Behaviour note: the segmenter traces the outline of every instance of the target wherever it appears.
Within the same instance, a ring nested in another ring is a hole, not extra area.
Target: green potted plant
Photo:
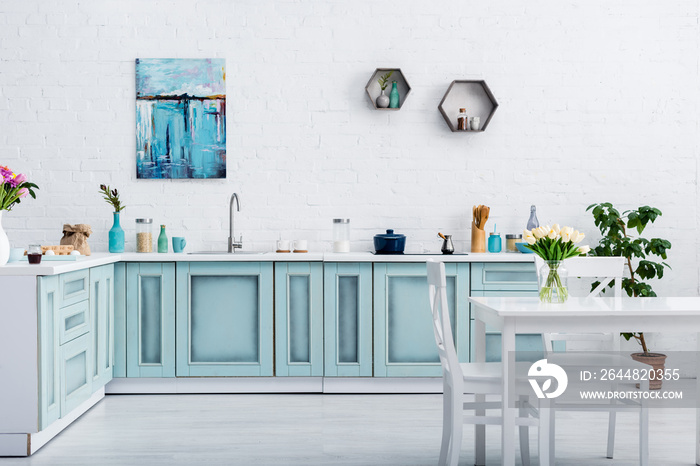
[[[376,104],[378,108],[388,108],[390,103],[390,98],[385,95],[385,91],[388,85],[388,81],[393,73],[393,69],[378,78],[378,82],[380,86],[381,90],[381,94],[376,98]]]
[[[603,235],[598,245],[591,250],[592,255],[601,256],[622,256],[626,258],[626,266],[629,276],[622,279],[621,288],[631,297],[655,297],[656,294],[647,280],[663,278],[664,268],[671,268],[666,262],[660,261],[667,259],[667,252],[671,247],[671,243],[667,240],[659,238],[648,239],[641,236],[648,224],[653,223],[662,213],[659,209],[648,206],[642,206],[636,209],[624,211],[621,215],[610,203],[591,204],[586,210],[592,212],[595,224]],[[663,374],[666,355],[651,352],[648,347],[643,332],[626,332],[621,334],[628,341],[633,338],[641,345],[643,352],[632,354],[633,359],[652,365],[654,371],[660,369]],[[661,380],[650,380],[650,389],[661,388]],[[599,282],[595,282],[591,289],[595,288]],[[630,234],[636,230],[637,236]]]

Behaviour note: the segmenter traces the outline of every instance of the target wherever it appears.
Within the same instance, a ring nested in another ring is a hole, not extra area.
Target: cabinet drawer
[[[86,333],[90,330],[90,315],[88,301],[83,301],[60,309],[59,314],[59,343],[62,345]]]
[[[59,307],[63,307],[89,299],[89,269],[77,271],[59,275]]]
[[[472,291],[507,291],[511,290],[528,291],[537,291],[537,276],[534,263],[519,263],[472,263],[471,284]]]

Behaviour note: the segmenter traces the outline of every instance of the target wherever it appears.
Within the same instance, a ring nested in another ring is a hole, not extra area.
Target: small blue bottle
[[[390,101],[389,108],[399,108],[399,93],[397,87],[397,82],[393,81],[392,85],[392,89],[390,93]]]

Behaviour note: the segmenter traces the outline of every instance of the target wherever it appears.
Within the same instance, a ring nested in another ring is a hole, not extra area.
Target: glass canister
[[[522,234],[506,234],[506,252],[511,253],[515,253],[519,252],[516,243],[522,242]]]
[[[337,218],[333,220],[333,252],[340,253],[345,253],[350,252],[350,219],[343,219]]]
[[[138,218],[135,220],[136,224],[136,237],[137,243],[136,250],[140,253],[148,253],[153,252],[153,238],[152,229],[153,219],[149,218]]]

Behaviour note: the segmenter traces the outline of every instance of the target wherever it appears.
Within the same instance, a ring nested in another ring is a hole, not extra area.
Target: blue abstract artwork
[[[226,178],[226,118],[225,59],[136,59],[136,136],[137,142],[136,155],[137,179],[193,179]]]

